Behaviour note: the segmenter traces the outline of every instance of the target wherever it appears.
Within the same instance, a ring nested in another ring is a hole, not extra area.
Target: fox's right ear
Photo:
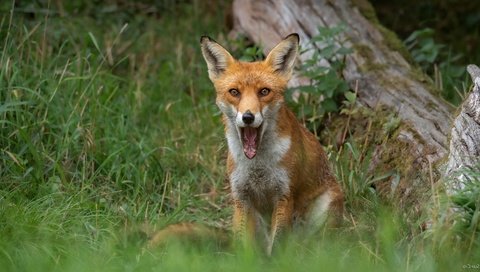
[[[212,81],[218,78],[226,69],[229,65],[235,61],[228,51],[208,36],[201,36],[201,46],[202,54],[207,64],[209,76]]]

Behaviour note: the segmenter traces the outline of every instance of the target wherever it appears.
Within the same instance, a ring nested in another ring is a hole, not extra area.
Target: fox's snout
[[[253,123],[255,119],[255,117],[248,109],[242,116],[242,121],[247,125],[249,125]]]
[[[235,122],[236,120],[236,125],[241,128],[246,127],[251,127],[256,128],[260,126],[263,122],[263,117],[261,113],[260,112],[254,113],[251,112],[253,111],[248,110],[244,112],[239,111],[238,110]]]

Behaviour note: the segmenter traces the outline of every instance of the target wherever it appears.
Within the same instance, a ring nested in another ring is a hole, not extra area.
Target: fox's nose
[[[253,123],[255,118],[255,116],[248,110],[242,115],[242,119],[245,124],[249,125]]]

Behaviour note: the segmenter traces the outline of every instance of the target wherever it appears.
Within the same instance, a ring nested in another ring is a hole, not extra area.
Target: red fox
[[[252,62],[242,62],[233,58],[229,52],[211,38],[204,35],[201,39],[201,50],[207,64],[209,77],[213,83],[216,91],[216,103],[222,112],[228,146],[227,171],[234,201],[233,231],[235,236],[243,240],[252,241],[262,239],[266,244],[265,250],[270,256],[274,244],[280,234],[298,225],[317,230],[329,214],[335,219],[342,218],[343,208],[343,193],[331,170],[325,153],[314,135],[298,122],[294,114],[285,106],[284,93],[294,68],[299,46],[299,34],[291,34],[272,49],[264,61]]]

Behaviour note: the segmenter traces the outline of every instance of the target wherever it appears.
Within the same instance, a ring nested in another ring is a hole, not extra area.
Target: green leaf
[[[320,50],[320,54],[323,58],[327,59],[331,59],[335,54],[335,45],[330,45]]]
[[[408,44],[420,39],[421,38],[432,37],[434,33],[434,30],[430,28],[424,28],[426,29],[417,30],[413,32],[412,33],[404,42],[404,43]]]
[[[302,110],[304,117],[307,116],[311,116],[313,113],[313,107],[310,105],[305,105],[303,108],[303,112]]]
[[[300,86],[296,88],[294,88],[302,92],[307,93],[316,93],[318,89],[313,86],[309,85],[304,85],[306,86]]]
[[[355,103],[356,99],[356,94],[353,92],[346,92],[344,95],[348,102],[352,103],[351,104]]]
[[[330,71],[320,82],[318,85],[319,90],[324,91],[330,90],[334,90],[341,82],[341,80],[335,76],[337,75],[332,71]]]
[[[256,49],[255,51],[255,47],[250,47],[245,49],[245,54],[248,55],[255,55]]]
[[[249,62],[254,61],[254,59],[250,56],[243,56],[239,58],[240,61]]]
[[[312,79],[316,80],[320,80],[327,75],[325,74],[329,69],[330,68],[326,67],[319,66],[308,70],[301,71],[301,74],[306,77]]]
[[[338,87],[339,88],[337,88],[340,93],[344,93],[350,90],[350,88],[347,83],[343,80],[341,80],[341,82]]]
[[[342,47],[337,50],[337,54],[343,55],[347,55],[353,52],[354,51],[350,48],[344,47]]]
[[[322,101],[321,105],[322,109],[326,112],[336,112],[338,109],[337,103],[332,99],[331,99],[328,98],[323,101]]]

